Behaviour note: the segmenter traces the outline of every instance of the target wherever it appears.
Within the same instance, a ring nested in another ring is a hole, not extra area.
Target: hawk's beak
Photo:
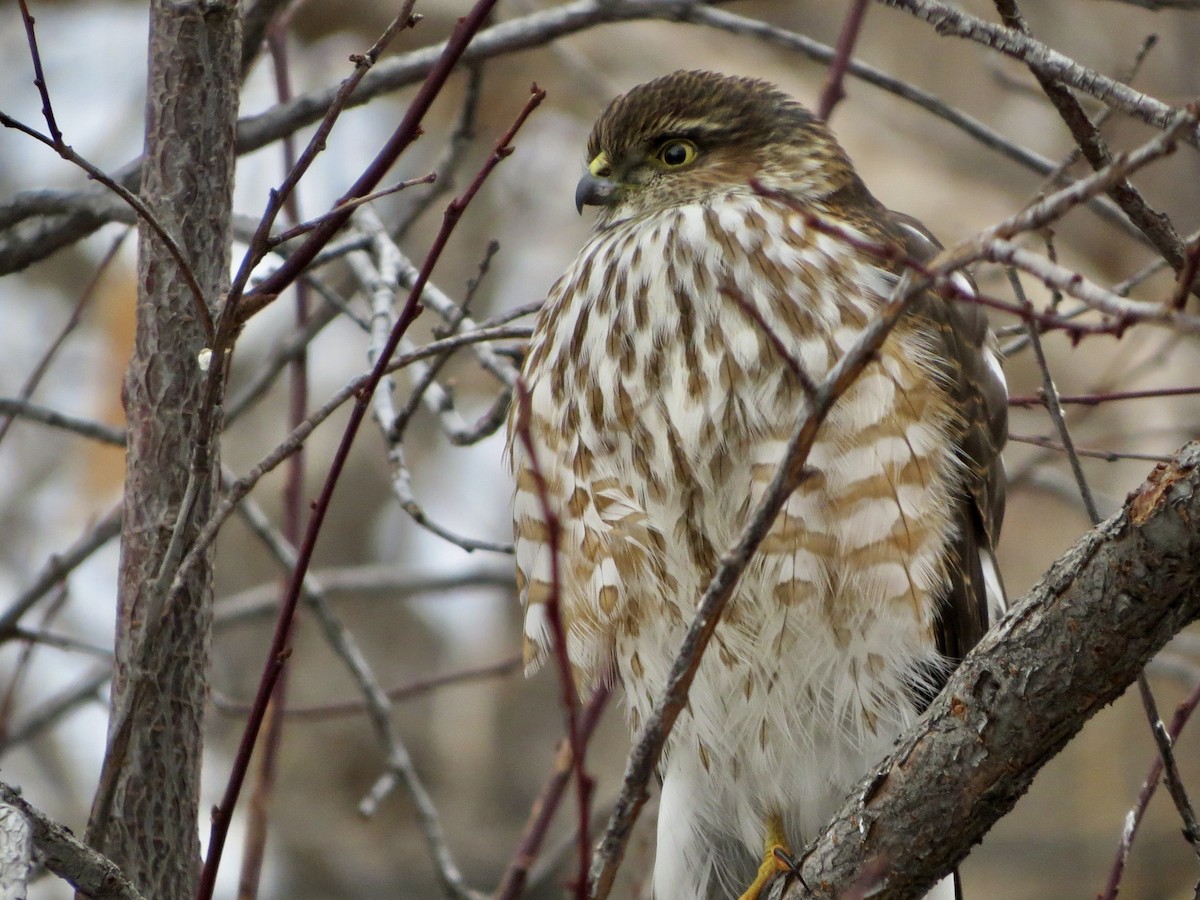
[[[575,194],[575,204],[580,214],[584,205],[606,206],[615,202],[618,195],[617,185],[612,179],[598,177],[588,172],[578,182]]]

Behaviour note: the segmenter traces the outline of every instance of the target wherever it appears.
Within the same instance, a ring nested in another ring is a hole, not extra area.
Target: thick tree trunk
[[[148,897],[182,899],[194,892],[199,871],[198,796],[211,624],[211,558],[192,568],[179,590],[164,598],[154,594],[170,583],[179,554],[169,549],[181,508],[186,509],[177,547],[187,548],[211,508],[218,481],[215,451],[192,473],[195,446],[215,442],[216,415],[203,404],[205,377],[196,357],[210,343],[194,292],[161,240],[143,224],[140,229],[136,342],[124,385],[128,440],[116,637],[116,660],[108,750],[88,832],[89,843],[109,856]],[[210,310],[220,302],[228,285],[231,210],[240,44],[240,21],[237,0],[153,0],[151,7],[145,157],[141,195],[170,235],[179,243]]]

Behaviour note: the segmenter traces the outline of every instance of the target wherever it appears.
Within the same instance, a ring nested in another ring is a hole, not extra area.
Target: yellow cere
[[[589,173],[595,177],[607,177],[611,172],[610,162],[605,152],[600,152],[596,157],[592,159],[588,166]]]

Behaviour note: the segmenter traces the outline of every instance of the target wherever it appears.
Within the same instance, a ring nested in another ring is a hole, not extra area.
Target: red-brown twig
[[[410,103],[402,120],[379,153],[335,206],[341,206],[374,190],[402,152],[420,136],[422,120],[473,37],[485,23],[497,0],[479,0],[469,13],[459,20],[438,61],[430,71],[421,88]],[[345,224],[352,214],[353,209],[339,209],[312,232],[300,247],[282,265],[250,293],[267,302],[295,280],[313,258]]]
[[[35,75],[35,83],[43,104],[43,114],[50,135],[45,135],[0,111],[0,124],[18,130],[43,143],[55,151],[60,157],[85,171],[90,178],[105,186],[128,204],[162,241],[181,272],[193,297],[196,314],[210,340],[214,334],[214,326],[204,294],[179,244],[141,198],[84,158],[66,143],[55,119],[48,89],[44,77],[33,17],[28,10],[26,0],[19,0]]]
[[[529,393],[524,381],[518,377],[515,393],[517,412],[515,431],[525,453],[547,534],[547,542],[550,559],[550,593],[544,605],[549,622],[567,726],[567,734],[578,797],[578,839],[579,873],[574,885],[574,892],[578,900],[586,900],[590,854],[590,797],[593,785],[584,768],[585,743],[581,733],[579,714],[580,705],[571,664],[567,633],[562,616],[560,553],[561,525],[559,517],[550,500],[545,477],[531,432],[532,413]]]
[[[345,203],[315,218],[296,225],[270,238],[268,242],[270,247],[274,247],[310,232],[332,216],[343,211],[347,208],[354,209],[383,197],[391,195],[411,187],[424,184],[433,184],[436,180],[436,173],[431,172],[425,175],[403,181],[378,190]]]
[[[1104,403],[1128,400],[1161,398],[1177,396],[1187,396],[1200,394],[1200,387],[1180,387],[1128,391],[1102,392],[1074,395],[1059,395],[1058,403],[1091,406]],[[1011,396],[1008,401],[1010,406],[1027,407],[1043,406],[1047,401],[1043,393],[1035,395],[1023,395]]]
[[[1141,788],[1134,806],[1126,815],[1121,837],[1105,889],[1099,896],[1097,900],[1115,900],[1136,833],[1163,774],[1164,759],[1161,753],[1155,756]],[[1172,743],[1178,740],[1184,727],[1200,703],[1200,686],[1196,686],[1188,697],[1177,708],[1167,732]]]
[[[317,251],[327,243],[353,212],[350,202],[370,193],[386,171],[420,131],[419,123],[424,110],[412,120],[407,115],[388,146],[373,161],[368,171],[379,167],[386,154],[386,163],[369,185],[357,190],[363,179],[334,205],[334,210],[309,237],[298,251],[307,253],[302,263],[295,264],[287,278],[277,279],[277,285],[268,291],[259,291],[259,300],[246,303],[245,288],[254,269],[272,247],[270,236],[274,223],[285,202],[326,144],[328,136],[361,81],[396,34],[402,30],[416,25],[420,18],[411,14],[416,0],[405,0],[404,5],[376,42],[366,53],[352,55],[355,70],[343,81],[310,140],[288,172],[280,186],[270,192],[267,205],[231,285],[222,315],[222,333],[233,336],[240,323],[267,304],[303,271]],[[432,71],[421,90],[437,95],[445,79],[435,80]],[[388,153],[397,135],[406,125],[412,136]]]
[[[527,882],[531,868],[538,855],[554,813],[558,808],[568,782],[576,771],[576,757],[572,750],[572,741],[568,738],[560,743],[553,770],[545,786],[534,803],[516,850],[493,896],[493,900],[515,900],[521,896]],[[610,694],[608,686],[601,686],[585,705],[579,718],[579,738],[586,744],[601,716]]]
[[[272,692],[289,653],[286,640],[320,530],[353,443],[366,413],[371,395],[379,384],[402,337],[421,311],[419,300],[425,285],[463,213],[495,166],[512,152],[510,142],[519,128],[546,95],[535,87],[533,95],[519,114],[513,125],[502,137],[465,192],[448,204],[441,227],[424,259],[420,272],[397,318],[391,334],[363,387],[358,391],[345,429],[308,523],[288,588],[281,606],[274,634],[251,712],[234,760],[227,785],[220,804],[214,810],[207,857],[202,872],[196,900],[210,900],[215,886],[216,874],[231,819]]]
[[[270,802],[275,788],[289,686],[288,670],[286,666],[280,673],[269,703],[254,785],[247,803],[247,820],[238,886],[238,900],[255,900],[258,895],[268,831]],[[286,469],[283,493],[283,537],[294,547],[303,533],[304,484],[306,455],[302,449],[290,458]],[[285,9],[269,26],[266,37],[279,102],[286,102],[293,96],[288,61],[287,29],[291,14]],[[296,427],[307,416],[308,394],[308,355],[305,347],[289,364],[288,417],[289,429]],[[303,329],[309,317],[309,290],[305,280],[299,280],[295,287],[295,316],[297,328]],[[295,172],[297,163],[294,135],[289,135],[282,140],[282,160],[285,173]],[[283,196],[285,214],[294,223],[302,221],[298,190],[292,189]],[[295,626],[292,622],[284,639],[290,645]],[[282,581],[280,601],[286,585]]]
[[[35,21],[28,7],[26,0],[18,0],[35,75],[34,83],[42,100],[42,111],[52,142],[56,145],[64,144],[63,137],[56,121],[45,78],[36,36]]]
[[[839,101],[845,97],[844,82],[867,8],[869,0],[853,0],[850,10],[846,14],[838,40],[835,55],[830,64],[817,109],[817,116],[826,122]]]

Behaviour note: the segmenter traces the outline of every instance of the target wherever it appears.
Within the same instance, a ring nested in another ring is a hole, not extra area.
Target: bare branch
[[[843,83],[866,11],[868,0],[854,0],[844,20],[839,36],[836,54],[830,66],[817,108],[816,115],[827,122],[836,104],[845,96]]]
[[[1182,277],[1186,264],[1183,242],[1167,216],[1150,208],[1140,193],[1126,178],[1120,178],[1109,187],[1109,193],[1158,251]],[[1080,150],[1094,170],[1098,171],[1113,164],[1113,155],[1096,126],[1090,119],[1080,103],[1067,87],[1053,77],[1031,67],[1033,74],[1071,132]],[[1014,0],[994,0],[1006,26],[1029,37],[1030,31]],[[1191,287],[1192,277],[1182,282],[1185,290]]]
[[[803,855],[803,882],[788,889],[788,899],[836,896],[838,887],[850,884],[873,860],[883,860],[887,868],[873,896],[893,898],[917,895],[947,873],[1026,790],[1037,771],[1065,745],[1085,721],[1125,690],[1152,655],[1183,627],[1200,616],[1200,534],[1192,524],[1200,514],[1200,443],[1185,446],[1170,464],[1158,467],[1115,516],[1085,535],[963,661],[926,714],[900,740],[896,750],[859,783],[831,826]]]
[[[665,743],[677,717],[686,704],[687,693],[703,653],[714,632],[722,612],[750,560],[786,502],[804,477],[806,460],[820,426],[836,401],[861,373],[909,305],[929,282],[905,276],[851,349],[837,363],[819,386],[807,413],[790,440],[786,452],[762,498],[733,546],[726,551],[697,606],[697,612],[671,668],[664,690],[628,758],[622,788],[600,846],[593,860],[592,887],[594,900],[602,900],[609,895],[634,823],[647,799],[647,784],[657,767]]]
[[[25,801],[16,789],[0,781],[0,803],[14,808],[22,814],[31,827],[34,845],[42,855],[46,868],[69,883],[82,893],[97,900],[143,900],[142,895],[113,862],[84,844],[66,828],[52,821]]]
[[[17,418],[69,432],[113,446],[124,447],[126,440],[125,430],[89,419],[62,412],[19,398],[0,397],[0,413],[9,417],[5,425]]]
[[[32,585],[21,593],[0,616],[0,635],[12,628],[30,607],[94,553],[98,549],[119,534],[121,529],[121,506],[119,504],[89,529],[86,534],[63,553],[54,555],[49,559]]]
[[[1179,110],[1150,96],[1132,89],[1116,80],[1084,67],[1043,43],[972,16],[937,0],[880,0],[883,4],[900,9],[934,26],[939,35],[959,37],[978,43],[1025,63],[1031,70],[1085,93],[1157,128],[1164,129],[1173,126]],[[1193,121],[1182,134],[1183,139],[1194,146],[1200,145],[1200,136]]]

